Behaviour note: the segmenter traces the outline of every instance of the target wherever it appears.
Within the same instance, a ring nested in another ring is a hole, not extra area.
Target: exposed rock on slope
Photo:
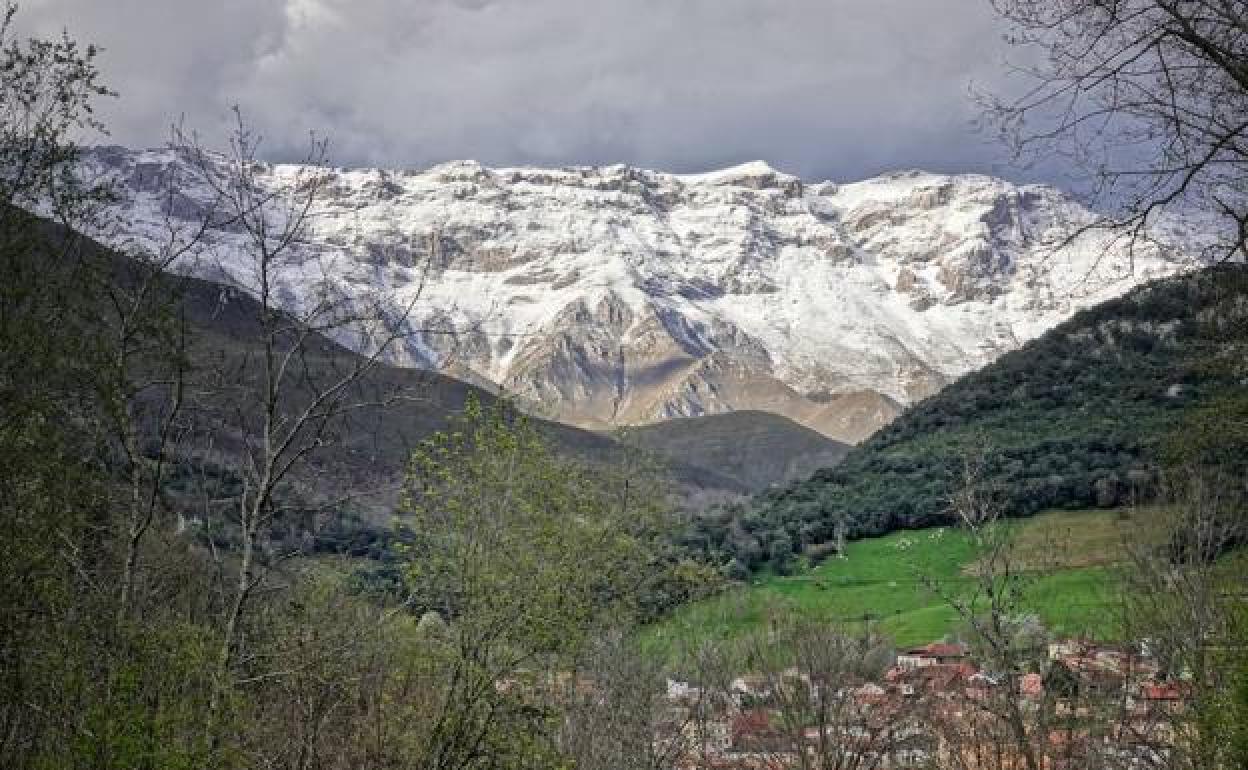
[[[459,161],[423,171],[334,170],[305,244],[281,287],[295,307],[326,285],[360,298],[384,297],[398,311],[418,292],[427,255],[436,254],[435,271],[409,321],[414,332],[393,363],[442,369],[478,383],[495,383],[555,418],[594,428],[751,409],[775,412],[840,440],[857,441],[891,419],[901,408],[1055,325],[1079,308],[1118,294],[1143,279],[1177,271],[1182,262],[1165,248],[1137,249],[1131,267],[1125,250],[1092,235],[1056,251],[1052,245],[1092,216],[1052,188],[1014,185],[990,177],[900,173],[852,184],[808,184],[759,162],[701,175],[671,175],[623,166],[558,169],[492,169]],[[193,215],[211,202],[207,186],[192,186],[171,204],[156,181],[172,170],[192,179],[174,152],[98,148],[90,157],[92,169],[120,180],[127,233],[144,241],[163,237],[165,219]],[[238,236],[224,228],[211,233],[211,247],[182,269],[247,285]],[[278,192],[296,179],[297,166],[261,167],[258,183]]]

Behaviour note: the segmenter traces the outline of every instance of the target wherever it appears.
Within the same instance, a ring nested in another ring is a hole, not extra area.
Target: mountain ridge
[[[625,166],[492,169],[464,160],[419,171],[325,169],[326,188],[281,288],[294,307],[325,286],[354,298],[388,297],[393,312],[418,298],[409,321],[414,333],[391,357],[395,365],[437,369],[507,391],[553,419],[596,429],[743,410],[771,411],[846,443],[861,441],[908,405],[1041,333],[1084,306],[1118,294],[1146,279],[1181,271],[1191,264],[1177,248],[1185,234],[1129,252],[1096,232],[1058,246],[1096,216],[1056,189],[981,176],[900,172],[849,184],[808,183],[758,161],[702,174],[668,174]],[[186,157],[171,149],[139,151],[103,146],[87,153],[88,173],[117,182],[119,231],[142,248],[168,233],[167,222],[191,222],[211,205],[212,192]],[[178,266],[186,272],[248,286],[236,232],[214,227],[196,258]],[[256,184],[280,198],[307,168],[258,163]],[[225,174],[225,159],[209,155],[207,174]],[[162,179],[177,178],[177,197],[162,195]]]

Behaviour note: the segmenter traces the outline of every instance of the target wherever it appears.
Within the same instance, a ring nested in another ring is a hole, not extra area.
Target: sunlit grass
[[[670,619],[647,630],[646,641],[659,654],[706,639],[734,639],[767,627],[794,613],[805,619],[842,627],[847,633],[861,633],[869,626],[905,647],[955,634],[960,625],[959,617],[940,594],[966,598],[974,588],[977,551],[965,532],[952,527],[902,532],[848,543],[846,559],[835,558],[790,576],[769,575],[678,611]],[[1023,570],[1026,589],[1023,611],[1037,615],[1050,629],[1063,634],[1115,638],[1121,627],[1121,605],[1116,568],[1126,557],[1125,541],[1150,527],[1157,511],[1147,509],[1131,511],[1058,511],[1011,522],[1014,563]]]

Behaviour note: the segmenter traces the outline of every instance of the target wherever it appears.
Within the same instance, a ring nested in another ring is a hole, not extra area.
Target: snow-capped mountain
[[[444,369],[466,378],[494,383],[564,421],[591,426],[647,423],[673,417],[749,409],[777,412],[841,440],[857,441],[892,418],[902,407],[1048,329],[1078,309],[1190,264],[1171,248],[1122,244],[1092,233],[1058,249],[1057,245],[1094,216],[1052,187],[1014,185],[992,177],[904,172],[850,184],[808,183],[758,162],[702,175],[675,175],[625,166],[493,169],[458,161],[422,171],[330,170],[329,183],[315,207],[306,239],[280,280],[280,295],[295,310],[327,284],[348,295],[390,302],[396,316],[419,295],[407,322],[415,332],[393,351],[397,364]],[[92,150],[87,168],[118,180],[126,227],[101,236],[117,245],[155,246],[168,237],[169,224],[201,215],[213,195],[172,150],[131,151],[113,147]],[[241,235],[226,225],[208,234],[206,253],[182,269],[248,286],[249,260]],[[260,186],[276,192],[295,184],[300,167],[264,164],[255,170]],[[160,183],[174,170],[180,189],[171,197]]]

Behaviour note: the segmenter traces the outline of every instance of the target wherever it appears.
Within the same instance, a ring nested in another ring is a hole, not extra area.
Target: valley
[[[412,364],[400,355],[373,360],[364,336],[308,310],[292,282],[254,295],[237,274],[170,273],[41,221],[40,248],[77,250],[113,293],[166,292],[158,318],[175,328],[176,356],[146,358],[129,374],[146,385],[123,393],[137,420],[98,472],[100,488],[114,495],[124,472],[172,514],[143,560],[182,580],[190,607],[204,594],[258,605],[245,631],[226,622],[216,637],[243,698],[260,691],[244,673],[263,663],[233,657],[231,642],[276,658],[311,656],[303,665],[378,666],[386,692],[361,698],[358,719],[413,699],[469,676],[473,688],[448,709],[468,722],[479,705],[515,710],[519,734],[531,734],[545,713],[576,713],[569,725],[607,703],[641,697],[628,713],[641,746],[700,750],[707,767],[751,768],[759,756],[785,761],[815,751],[805,708],[797,706],[796,736],[779,732],[792,692],[823,698],[834,676],[847,739],[826,750],[914,765],[984,741],[938,721],[959,703],[1020,702],[1037,713],[1072,708],[1062,677],[1113,682],[1108,697],[1189,712],[1188,679],[1152,651],[1134,616],[1142,564],[1160,572],[1143,599],[1165,597],[1176,563],[1207,579],[1200,590],[1220,597],[1248,567],[1234,494],[1248,445],[1243,396],[1247,275],[1239,264],[1173,272],[1076,312],[974,368],[903,402],[876,391],[827,392],[805,400],[838,414],[835,431],[769,396],[657,419],[585,420],[463,368]],[[74,341],[107,339],[112,309],[89,292],[76,296]],[[1211,499],[1173,497],[1187,480],[1168,477],[1171,468],[1194,468],[1220,492]],[[625,309],[608,303],[573,325],[593,332]],[[560,343],[576,363],[571,381],[596,367],[566,335]],[[88,400],[79,420],[108,420],[110,407]],[[15,273],[41,273],[21,252],[8,256]],[[236,589],[211,587],[214,574],[237,574]],[[145,380],[173,360],[177,380]],[[216,606],[198,611],[206,629],[222,614]],[[181,409],[176,424],[159,418],[169,403]],[[147,447],[141,463],[127,460],[130,445]],[[199,680],[212,712],[213,679]],[[72,372],[79,363],[42,352]],[[308,279],[328,292],[330,273]],[[284,477],[270,481],[275,456]],[[278,598],[251,596],[258,585]]]
[[[1245,274],[1235,265],[1153,281],[1087,309],[887,419],[855,447],[774,412],[744,409],[595,430],[537,416],[531,418],[546,441],[568,461],[605,468],[640,463],[664,478],[689,524],[673,538],[692,558],[750,586],[682,611],[670,624],[705,627],[713,637],[754,629],[773,613],[792,613],[852,626],[868,622],[909,644],[949,632],[950,613],[911,593],[916,572],[952,576],[961,566],[963,541],[931,539],[949,531],[947,503],[971,463],[992,486],[1006,516],[1030,516],[1047,507],[1088,508],[1084,537],[1094,543],[1106,509],[1155,496],[1158,464],[1175,427],[1209,409],[1235,409],[1237,358],[1245,343],[1241,314]],[[376,405],[357,411],[287,491],[299,505],[324,505],[338,489],[353,491],[314,527],[312,550],[320,556],[343,555],[387,562],[392,541],[392,516],[412,448],[446,428],[469,402],[487,405],[515,395],[488,382],[477,386],[444,373],[388,360],[372,367],[352,392]],[[240,367],[260,356],[260,307],[237,280],[224,284],[190,276],[173,278],[190,332],[191,368]],[[1035,590],[1094,597],[1044,618],[1067,631],[1102,607],[1108,564],[1071,565],[1038,581]],[[316,333],[305,340],[304,368],[311,380],[324,379],[364,354]],[[197,405],[201,429],[229,437],[220,446],[244,447],[256,438],[225,427],[223,405],[215,395]],[[929,543],[931,562],[915,565],[893,547],[911,536]],[[837,532],[852,539],[848,549],[876,556],[842,561],[834,557]],[[280,525],[274,534],[292,544],[310,535],[298,525]],[[128,258],[93,245],[116,264],[119,277],[134,269]],[[539,402],[518,398],[519,408],[540,415],[550,411]],[[895,572],[875,578],[885,554],[893,556]],[[1240,435],[1233,430],[1218,440],[1235,445]],[[1207,309],[1220,308],[1211,327]]]
[[[928,580],[963,591],[971,584],[972,550],[965,534],[949,526],[945,506],[973,446],[1007,507],[1017,519],[1018,559],[1028,575],[1027,609],[1055,633],[1115,639],[1123,539],[1154,511],[1116,507],[1136,493],[1144,500],[1167,433],[1180,421],[1236,392],[1223,374],[1199,368],[1242,349],[1242,332],[1234,324],[1211,336],[1190,313],[1194,307],[1235,307],[1243,293],[1242,272],[1231,266],[1212,273],[1157,281],[1089,310],[919,403],[857,447],[840,443],[777,414],[743,410],[597,432],[534,417],[538,431],[568,460],[607,468],[625,463],[632,452],[671,480],[679,505],[692,506],[693,529],[676,538],[707,563],[722,568],[735,552],[700,541],[703,532],[730,532],[751,516],[757,551],[768,554],[780,533],[792,534],[784,564],[766,556],[714,597],[678,609],[642,634],[659,657],[692,644],[746,637],[789,618],[825,623],[852,633],[878,632],[904,646],[958,634],[960,622],[946,600],[934,594]],[[319,527],[310,564],[334,565],[329,574],[370,575],[391,561],[393,511],[411,448],[446,426],[471,401],[491,405],[496,393],[436,372],[384,364],[358,385],[362,392],[407,394],[393,409],[363,411],[299,482],[299,496],[318,500],[340,484],[367,491]],[[241,359],[257,355],[257,304],[238,289],[189,277],[179,283],[196,350],[225,352]],[[312,348],[326,371],[357,354],[326,338]],[[833,530],[826,522],[851,521],[845,560],[827,549]],[[1194,300],[1216,274],[1219,295]],[[825,530],[791,530],[793,521],[825,523]],[[1080,509],[1035,512],[1046,500]],[[796,520],[782,508],[792,500],[805,501]],[[1092,460],[1082,471],[1071,463],[1084,455]],[[872,520],[878,505],[892,518]],[[1020,466],[1011,456],[1027,457],[1040,456]],[[1103,508],[1081,508],[1103,498]],[[1232,430],[1220,442],[1238,441]]]
[[[23,770],[1235,770],[1248,766],[1248,116],[1248,11],[1236,2],[755,2],[284,0],[260,3],[76,0],[0,1],[0,769]]]

